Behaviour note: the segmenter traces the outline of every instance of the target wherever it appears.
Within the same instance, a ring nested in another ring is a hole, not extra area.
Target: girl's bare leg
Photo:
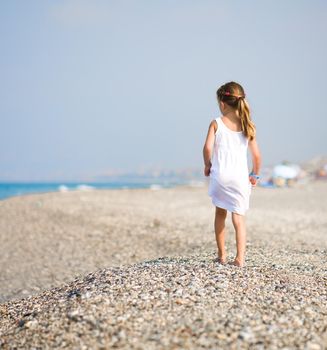
[[[215,219],[214,225],[215,227],[215,233],[218,251],[218,261],[222,262],[222,263],[226,262],[225,240],[225,221],[227,213],[227,210],[217,207],[216,206]]]
[[[245,216],[233,212],[232,215],[232,220],[235,231],[236,237],[236,242],[237,254],[233,263],[234,265],[242,267],[244,265],[245,259],[246,236]]]

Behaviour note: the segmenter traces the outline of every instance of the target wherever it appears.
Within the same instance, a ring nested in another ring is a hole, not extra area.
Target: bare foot
[[[234,261],[229,263],[231,265],[239,267],[244,267],[244,263],[243,263],[240,261],[236,259]]]
[[[225,257],[224,258],[220,257],[218,257],[214,259],[214,262],[217,262],[223,265],[227,264],[227,261]]]
[[[224,265],[227,264],[227,259],[225,258],[218,258],[218,261],[219,263]]]

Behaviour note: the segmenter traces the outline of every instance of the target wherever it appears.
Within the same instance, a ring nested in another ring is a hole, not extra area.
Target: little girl
[[[217,91],[217,98],[222,115],[214,120],[210,124],[203,151],[205,167],[204,174],[210,177],[208,194],[216,208],[214,225],[218,251],[218,262],[226,264],[226,255],[224,238],[225,230],[225,221],[228,210],[232,213],[232,220],[236,235],[237,254],[232,264],[240,267],[244,267],[245,259],[246,233],[245,220],[245,214],[249,207],[249,199],[251,192],[251,187],[256,185],[259,178],[259,172],[261,164],[261,158],[259,148],[256,139],[256,128],[251,119],[249,106],[245,98],[244,88],[236,82],[230,82],[221,86]],[[252,155],[252,170],[249,175],[247,160],[247,150],[248,146]]]

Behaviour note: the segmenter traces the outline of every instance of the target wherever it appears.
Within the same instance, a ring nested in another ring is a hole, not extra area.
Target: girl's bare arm
[[[212,150],[214,142],[215,134],[217,126],[217,124],[215,120],[213,120],[210,124],[205,142],[203,149],[203,156],[205,167],[204,172],[205,176],[209,176],[210,172],[211,164],[211,160]]]
[[[261,167],[261,155],[257,141],[255,137],[254,139],[249,141],[249,147],[252,157],[252,171],[253,173],[258,175],[260,171]]]

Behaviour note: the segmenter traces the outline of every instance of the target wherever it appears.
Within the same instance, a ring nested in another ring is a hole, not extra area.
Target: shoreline
[[[81,182],[82,183],[21,183],[8,183],[11,184],[17,184],[36,185],[40,184],[45,185],[55,185],[57,189],[49,190],[45,191],[29,192],[17,194],[10,195],[6,197],[0,197],[0,201],[15,197],[19,197],[31,195],[58,193],[74,192],[78,191],[82,192],[100,190],[130,190],[145,189],[156,190],[172,188],[179,187],[179,186],[186,187],[199,187],[196,185],[192,185],[187,183],[173,184],[165,184],[147,183],[143,185],[142,183],[138,183],[127,185],[118,185],[122,187],[109,187],[99,188],[95,187],[95,185],[103,185],[103,183],[86,183]],[[65,185],[73,185],[77,188],[69,188]],[[203,181],[203,186],[205,186],[205,181]],[[64,186],[64,188],[60,189],[61,186]],[[8,184],[6,183],[0,183],[0,184]],[[111,184],[114,186],[115,183]]]
[[[92,185],[85,183],[80,183],[81,186],[85,185],[93,188],[77,188],[65,190],[59,190],[61,189],[47,191],[37,192],[31,192],[19,194],[11,195],[7,197],[0,198],[0,203],[9,199],[14,198],[19,198],[28,196],[32,196],[54,194],[59,194],[74,193],[78,192],[80,193],[96,191],[112,191],[145,190],[156,191],[168,189],[181,188],[189,189],[198,188],[206,188],[208,180],[204,179],[203,181],[195,181],[195,184],[188,183],[174,184],[169,185],[155,184],[137,187],[124,187],[100,188],[92,187]],[[279,187],[267,186],[263,186],[257,185],[255,189],[272,190],[285,190],[297,188],[302,188],[315,186],[316,184],[323,183],[327,183],[323,178],[322,180],[314,180],[307,182],[303,183],[299,182],[291,186]],[[63,183],[58,184],[59,186]]]

